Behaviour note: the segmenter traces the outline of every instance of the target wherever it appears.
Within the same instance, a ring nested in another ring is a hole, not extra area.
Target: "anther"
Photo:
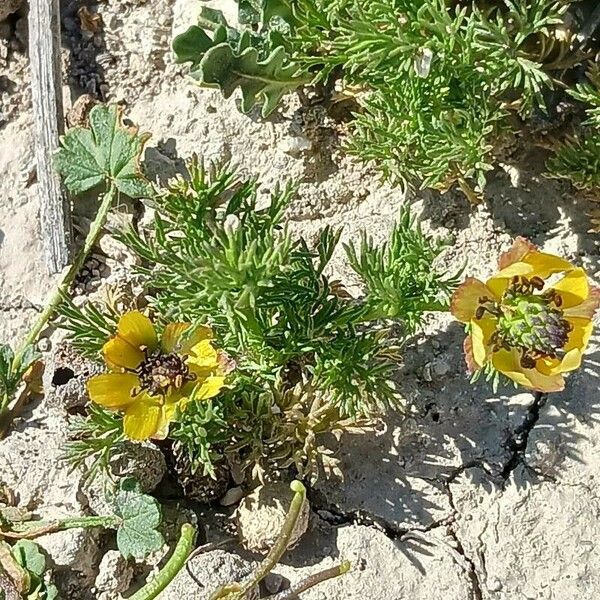
[[[543,279],[538,276],[534,276],[529,280],[531,284],[534,288],[538,290],[542,290],[544,287],[544,283]]]
[[[521,357],[520,362],[521,366],[526,369],[531,369],[535,368],[536,362],[534,358],[524,353]]]

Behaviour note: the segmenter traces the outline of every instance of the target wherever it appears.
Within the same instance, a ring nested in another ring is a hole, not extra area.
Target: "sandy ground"
[[[584,367],[570,378],[565,392],[552,395],[544,407],[534,406],[532,394],[505,388],[494,395],[485,384],[470,385],[462,364],[462,329],[447,315],[431,315],[426,332],[407,352],[398,376],[410,410],[408,419],[391,414],[384,433],[345,438],[338,449],[346,477],[344,483],[320,481],[314,493],[311,531],[276,571],[292,582],[343,557],[353,561],[352,573],[303,595],[308,600],[326,599],[563,600],[600,597],[600,558],[595,544],[600,532],[600,398],[598,392],[600,351],[597,337],[592,341]],[[128,117],[154,135],[145,157],[150,172],[162,178],[175,173],[180,159],[196,152],[208,159],[229,158],[245,174],[259,176],[265,189],[290,178],[300,182],[298,197],[288,212],[293,228],[310,239],[323,225],[343,226],[345,239],[354,239],[362,228],[383,241],[405,199],[401,192],[381,183],[375,172],[345,157],[336,125],[317,107],[304,108],[294,96],[266,122],[238,113],[235,99],[224,101],[218,92],[198,89],[183,78],[169,51],[170,34],[192,23],[199,4],[192,0],[108,0],[97,4],[106,25],[96,40],[82,39],[73,23],[65,21],[66,97],[75,97],[85,90],[125,104]],[[460,194],[418,193],[412,200],[428,232],[455,240],[442,260],[449,273],[465,263],[468,275],[490,276],[499,253],[519,234],[586,267],[592,278],[600,279],[599,236],[587,233],[586,203],[572,196],[567,185],[543,178],[544,155],[534,150],[516,155],[512,164],[491,174],[486,203],[473,209]],[[31,119],[24,47],[15,41],[15,26],[23,30],[22,22],[4,30],[0,42],[9,48],[0,82],[0,106],[5,116],[0,125],[0,342],[15,341],[35,316],[51,286],[40,255],[37,188],[31,145]],[[42,413],[31,432],[24,428],[0,445],[0,481],[20,481],[36,506],[44,500],[34,498],[35,474],[42,466],[15,459],[18,449],[35,443],[36,431],[58,432],[50,446],[58,448],[64,439],[64,422]],[[97,570],[99,551],[71,541],[78,550],[64,559],[64,548],[52,549],[65,568],[72,568],[86,551],[85,567],[75,566],[89,579]],[[208,597],[186,571],[160,599]],[[60,470],[43,482],[51,488],[46,501],[57,507],[77,504],[60,484],[68,476]],[[336,273],[351,286],[356,283],[340,256],[333,262]],[[245,562],[226,553],[210,569],[234,560]],[[65,19],[72,18],[72,3],[66,3]],[[33,469],[25,485],[21,469]],[[79,206],[78,213],[89,213],[94,206]],[[203,570],[205,581],[211,582],[211,571]]]

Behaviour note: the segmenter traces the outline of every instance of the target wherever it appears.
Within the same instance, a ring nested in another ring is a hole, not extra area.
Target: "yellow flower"
[[[534,245],[522,238],[517,238],[510,250],[502,255],[499,262],[499,273],[484,283],[478,279],[468,278],[454,293],[451,304],[451,312],[459,321],[468,324],[469,334],[464,345],[467,364],[472,372],[489,369],[502,373],[522,386],[542,392],[561,391],[565,384],[563,374],[578,369],[592,332],[594,316],[600,305],[600,289],[591,287],[584,270],[559,257],[539,251]]]
[[[188,338],[184,335],[192,325],[185,323],[172,323],[166,326],[159,340],[152,322],[140,312],[134,311],[122,315],[119,322],[117,334],[104,345],[102,353],[110,372],[92,377],[88,383],[88,392],[92,401],[106,408],[123,412],[123,426],[125,435],[134,440],[145,440],[151,438],[164,439],[168,433],[169,424],[174,418],[178,408],[184,409],[190,394],[195,390],[194,399],[199,400],[211,398],[218,394],[224,384],[225,371],[219,354],[212,344],[212,330],[207,327],[200,327],[194,330]]]

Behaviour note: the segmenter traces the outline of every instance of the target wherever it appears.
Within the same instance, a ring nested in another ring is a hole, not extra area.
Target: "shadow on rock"
[[[62,40],[65,47],[69,50],[68,73],[68,78],[66,82],[70,86],[73,101],[83,94],[87,94],[101,101],[107,100],[108,86],[105,75],[105,69],[115,64],[115,58],[107,54],[104,36],[104,25],[101,14],[94,9],[95,3],[88,0],[68,0],[62,3],[61,12]]]
[[[398,383],[407,403],[405,416],[392,413],[386,420],[385,429],[377,434],[347,435],[342,439],[337,454],[345,481],[321,480],[315,485],[312,501],[314,512],[331,525],[363,524],[377,527],[390,538],[402,541],[401,548],[418,568],[420,552],[429,552],[419,535],[453,521],[456,512],[449,485],[462,474],[488,492],[505,487],[509,480],[518,486],[533,485],[541,481],[556,480],[566,462],[582,460],[579,449],[585,436],[573,425],[574,421],[590,426],[599,420],[600,402],[597,392],[600,375],[600,352],[588,356],[581,371],[572,375],[564,392],[552,395],[544,405],[539,396],[507,386],[494,394],[491,385],[482,380],[472,385],[465,371],[462,350],[464,331],[460,325],[453,323],[447,329],[406,350],[405,365],[397,374]],[[470,469],[485,470],[489,478],[470,478]],[[533,438],[543,448],[531,452]]]

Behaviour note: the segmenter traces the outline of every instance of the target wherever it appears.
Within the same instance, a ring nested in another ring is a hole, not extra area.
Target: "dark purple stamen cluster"
[[[166,354],[159,352],[145,358],[135,371],[140,381],[140,387],[150,395],[165,395],[170,388],[180,389],[185,383],[196,380],[196,375],[190,371],[183,357],[175,353]]]

